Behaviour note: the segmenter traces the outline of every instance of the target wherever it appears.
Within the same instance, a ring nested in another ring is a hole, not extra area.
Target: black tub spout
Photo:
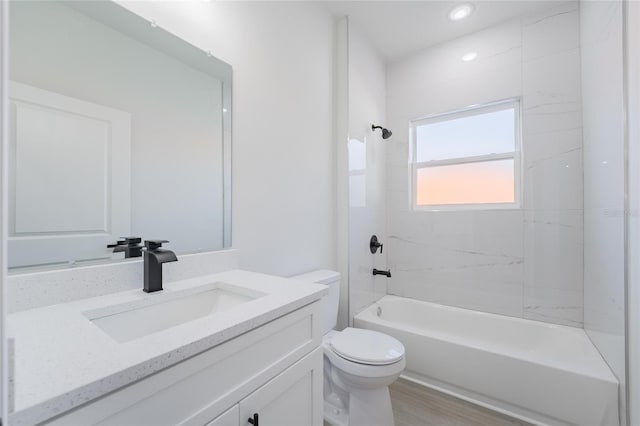
[[[373,275],[383,275],[389,278],[391,278],[391,274],[390,270],[385,271],[383,270],[379,270],[374,268],[373,271]]]

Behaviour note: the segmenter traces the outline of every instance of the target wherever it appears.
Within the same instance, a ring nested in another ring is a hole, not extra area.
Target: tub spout
[[[373,271],[373,275],[383,275],[389,278],[391,277],[391,273],[390,270],[385,271],[383,270],[379,270],[374,268]]]

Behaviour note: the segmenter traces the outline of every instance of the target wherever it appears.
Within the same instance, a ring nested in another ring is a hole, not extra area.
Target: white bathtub
[[[618,425],[618,382],[582,329],[556,325],[457,308],[393,296],[386,296],[354,317],[355,326],[384,332],[400,340],[405,345],[407,365],[404,377],[422,384],[538,425]]]

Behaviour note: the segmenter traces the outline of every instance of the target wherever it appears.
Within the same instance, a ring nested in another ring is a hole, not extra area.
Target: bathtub
[[[393,296],[385,296],[355,316],[354,323],[356,327],[380,331],[397,338],[405,345],[407,366],[404,375],[407,379],[537,425],[618,425],[618,382],[582,329],[468,310]]]

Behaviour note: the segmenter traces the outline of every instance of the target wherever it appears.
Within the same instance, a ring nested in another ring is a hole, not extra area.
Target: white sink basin
[[[232,308],[266,295],[245,288],[224,283],[215,283],[180,291],[156,293],[149,295],[144,299],[89,311],[83,313],[92,323],[118,342],[125,342],[145,336]]]

